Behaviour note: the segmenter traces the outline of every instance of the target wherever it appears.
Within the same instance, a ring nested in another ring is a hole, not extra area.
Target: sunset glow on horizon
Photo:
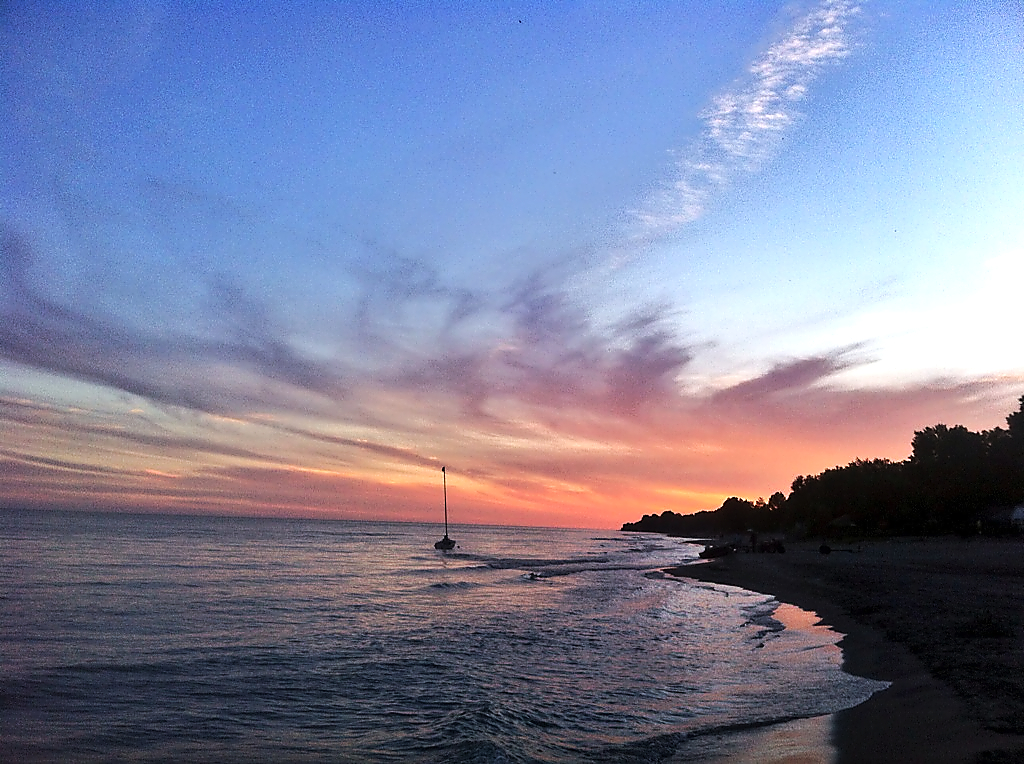
[[[1002,425],[1024,391],[1019,295],[1024,250],[1024,18],[999,2],[959,5],[829,1],[802,3],[661,4],[486,7],[312,3],[183,10],[167,4],[8,4],[0,14],[5,102],[0,235],[0,506],[441,522],[441,465],[446,465],[451,523],[613,528],[651,512],[714,509],[726,498],[788,493],[792,479],[862,458],[904,459],[915,431],[940,422],[984,430]]]

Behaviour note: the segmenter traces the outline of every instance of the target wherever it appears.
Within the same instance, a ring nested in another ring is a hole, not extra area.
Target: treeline
[[[1010,531],[1009,509],[1024,503],[1024,396],[1020,397],[1020,409],[1006,417],[1007,426],[975,433],[960,425],[949,427],[939,424],[914,433],[911,457],[898,463],[886,459],[860,460],[810,476],[799,476],[792,482],[790,495],[777,492],[768,499],[751,500],[730,497],[717,509],[684,516],[671,511],[644,516],[640,521],[622,525],[623,530],[660,532],[678,536],[707,537],[750,532],[781,533],[818,537],[963,534]]]

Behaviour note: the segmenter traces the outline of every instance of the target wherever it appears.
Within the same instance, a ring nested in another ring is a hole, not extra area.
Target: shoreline
[[[850,545],[827,556],[819,554],[817,543],[788,544],[786,554],[750,554],[741,552],[706,562],[665,569],[668,575],[728,585],[762,593],[815,614],[825,624],[844,635],[839,644],[843,652],[843,669],[850,674],[892,682],[865,702],[832,716],[832,740],[839,764],[858,762],[1024,762],[1024,670],[1024,632],[1020,618],[1024,605],[1024,542],[999,540],[895,539]]]

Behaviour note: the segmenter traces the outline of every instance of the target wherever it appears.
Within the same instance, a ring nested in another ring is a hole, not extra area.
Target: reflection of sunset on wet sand
[[[1020,539],[963,538],[863,540],[852,544],[836,543],[837,550],[828,556],[819,554],[817,542],[789,543],[785,555],[738,554],[708,564],[674,569],[675,574],[771,593],[783,601],[814,609],[824,622],[848,635],[841,641],[845,671],[893,683],[866,703],[836,714],[832,739],[842,753],[837,761],[899,763],[915,760],[953,764],[975,761],[1018,761],[1024,749],[1024,631],[1021,627],[1024,557]],[[789,612],[806,617],[811,614],[794,608]]]

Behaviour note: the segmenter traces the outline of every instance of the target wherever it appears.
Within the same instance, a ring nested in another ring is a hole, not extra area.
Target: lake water
[[[0,511],[0,761],[601,762],[759,760],[758,746],[778,746],[778,731],[800,728],[804,746],[817,735],[821,762],[831,757],[824,726],[805,721],[857,704],[883,685],[842,673],[836,633],[813,625],[816,618],[764,595],[663,576],[659,569],[696,559],[699,547],[664,536],[601,531],[452,526],[457,548],[446,554],[434,550],[438,526],[303,520]]]

